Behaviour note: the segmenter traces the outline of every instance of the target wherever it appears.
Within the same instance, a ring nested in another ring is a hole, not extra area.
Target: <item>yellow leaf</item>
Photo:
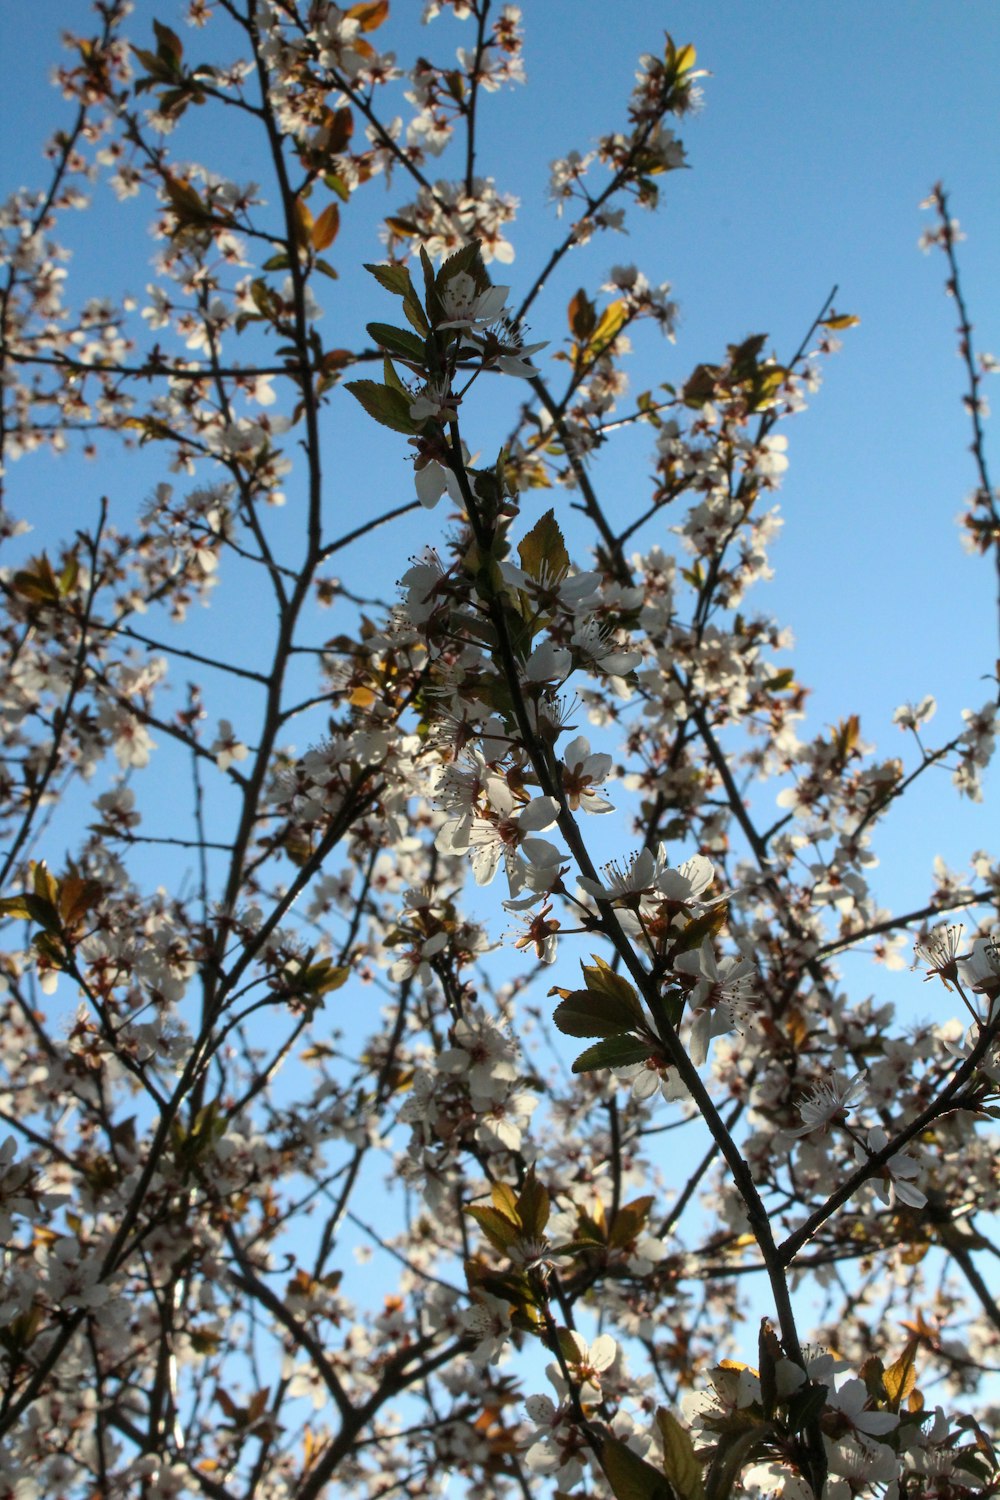
[[[31,870],[34,892],[36,896],[54,906],[57,904],[59,892],[58,882],[51,875],[44,862],[33,863]]]
[[[312,225],[311,238],[313,248],[318,251],[322,251],[332,244],[339,230],[339,209],[337,203],[331,203],[322,212]]]
[[[831,315],[822,321],[822,326],[832,330],[841,330],[856,326],[860,323],[860,318],[855,315],[838,315],[831,312]]]
[[[296,226],[298,233],[298,238],[301,243],[310,243],[314,225],[313,215],[306,202],[301,198],[295,198],[294,203]]]
[[[210,224],[212,217],[210,210],[187,179],[167,177],[163,183],[176,222],[171,236],[178,236],[184,229],[192,227],[198,228]]]
[[[334,1049],[324,1043],[320,1042],[305,1049],[300,1055],[302,1061],[322,1061],[328,1058],[336,1055]]]
[[[587,351],[589,358],[594,358],[605,350],[619,332],[627,317],[627,308],[624,301],[618,300],[610,304],[602,313],[588,343]]]
[[[350,8],[347,13],[349,19],[359,20],[362,31],[369,32],[376,29],[383,24],[389,14],[389,0],[364,0]]]
[[[303,1431],[304,1468],[307,1473],[310,1469],[323,1447],[323,1443],[315,1437],[308,1424]]]
[[[491,1188],[491,1195],[494,1206],[501,1213],[518,1225],[520,1224],[520,1217],[517,1205],[517,1197],[512,1188],[502,1182],[495,1182]]]
[[[898,1412],[901,1403],[914,1389],[916,1380],[915,1361],[919,1343],[919,1337],[912,1337],[908,1341],[899,1357],[883,1373],[883,1381],[892,1411]]]

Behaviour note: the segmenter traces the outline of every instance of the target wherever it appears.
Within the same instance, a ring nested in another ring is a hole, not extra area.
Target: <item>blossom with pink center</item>
[[[793,1130],[786,1130],[785,1134],[794,1137],[803,1136],[817,1130],[826,1131],[833,1122],[846,1118],[851,1104],[861,1095],[865,1087],[866,1074],[864,1070],[855,1073],[845,1084],[823,1079],[815,1084],[798,1106],[803,1125]]]
[[[613,805],[596,792],[596,787],[604,781],[612,766],[611,756],[606,754],[591,754],[589,739],[579,735],[563,751],[562,783],[568,805],[574,811],[580,809],[590,813],[601,813],[613,811]]]

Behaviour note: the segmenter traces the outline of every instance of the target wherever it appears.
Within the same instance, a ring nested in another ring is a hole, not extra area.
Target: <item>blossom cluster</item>
[[[694,47],[670,39],[643,56],[621,121],[550,167],[560,235],[544,273],[513,272],[518,197],[479,167],[481,119],[525,79],[521,9],[474,0],[427,0],[427,48],[404,58],[387,0],[255,0],[249,8],[192,0],[162,21],[101,0],[95,36],[69,36],[57,83],[76,114],[50,143],[50,183],[3,206],[0,761],[0,1215],[5,1255],[0,1317],[0,1494],[307,1499],[324,1494],[442,1496],[455,1478],[470,1493],[813,1500],[949,1500],[1000,1493],[989,1375],[1000,1363],[1000,1329],[986,1276],[1000,1194],[994,1125],[1000,1105],[1000,859],[977,847],[966,871],[935,862],[920,909],[888,909],[876,857],[883,825],[916,781],[944,765],[959,796],[985,799],[998,728],[993,699],[941,731],[930,695],[897,709],[899,753],[876,758],[855,715],[809,731],[789,633],[753,602],[770,571],[789,437],[851,317],[825,308],[792,357],[755,334],[633,398],[628,362],[641,320],[674,340],[680,323],[671,285],[615,264],[553,313],[555,272],[686,164],[680,122],[701,103]],[[103,176],[123,218],[147,204],[157,259],[144,298],[74,297],[67,216]],[[68,540],[35,501],[39,450],[87,456],[120,452],[103,501],[75,495]],[[607,498],[601,451],[621,426],[648,437],[648,491]],[[363,290],[380,310],[364,330],[338,242],[342,219],[372,247]],[[345,454],[375,446],[400,481],[382,501],[353,479]],[[995,498],[981,482],[966,525],[980,553],[997,547]],[[863,952],[909,991],[903,1009],[841,958]],[[958,236],[939,192],[930,243],[952,259]],[[983,472],[981,373],[969,352],[974,449]],[[241,155],[259,183],[192,158]],[[362,218],[376,178],[398,196]]]

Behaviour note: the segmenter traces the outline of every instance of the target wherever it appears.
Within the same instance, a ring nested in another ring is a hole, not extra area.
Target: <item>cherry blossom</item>
[[[920,1164],[905,1152],[897,1152],[886,1162],[882,1175],[872,1180],[875,1190],[879,1197],[892,1208],[898,1201],[913,1208],[922,1208],[927,1202],[926,1194],[914,1183],[921,1175]],[[882,1151],[888,1143],[888,1133],[881,1127],[874,1127],[867,1134],[867,1152],[859,1144],[855,1149],[856,1160],[862,1165],[867,1159],[867,1154]]]
[[[864,1092],[866,1084],[866,1073],[860,1070],[844,1083],[826,1079],[818,1081],[798,1106],[799,1114],[803,1122],[801,1126],[786,1133],[792,1136],[803,1136],[816,1131],[826,1131],[830,1126],[846,1117],[850,1107]]]

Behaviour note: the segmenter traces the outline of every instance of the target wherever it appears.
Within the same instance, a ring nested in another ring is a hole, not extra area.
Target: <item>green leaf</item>
[[[759,1351],[758,1360],[760,1375],[762,1407],[765,1415],[769,1420],[773,1418],[777,1401],[776,1369],[778,1361],[783,1357],[783,1349],[768,1318],[762,1318],[760,1326],[758,1344]]]
[[[380,347],[398,356],[422,365],[424,361],[424,341],[413,333],[380,322],[372,322],[367,325],[367,332]]]
[[[550,1208],[549,1196],[543,1184],[538,1183],[533,1166],[527,1173],[517,1201],[517,1212],[525,1235],[532,1238],[538,1238],[543,1234],[548,1220]]]
[[[587,987],[591,991],[611,997],[631,1007],[633,1014],[639,1022],[643,1020],[643,1014],[634,989],[630,982],[613,970],[607,962],[594,954],[594,965],[581,965]]]
[[[556,1342],[559,1350],[567,1364],[573,1365],[580,1359],[579,1350],[571,1330],[565,1327],[558,1327],[556,1331]]]
[[[523,570],[533,577],[538,578],[544,574],[556,583],[560,582],[568,572],[570,560],[561,531],[555,519],[554,511],[550,509],[542,515],[518,546],[518,553]]]
[[[690,1435],[665,1408],[657,1408],[656,1419],[661,1435],[664,1457],[664,1470],[674,1488],[683,1500],[704,1500],[704,1484],[701,1464],[696,1456]]]
[[[649,1041],[637,1040],[629,1035],[616,1035],[601,1041],[589,1048],[574,1061],[571,1071],[578,1073],[604,1068],[623,1066],[643,1061],[650,1056],[651,1046]]]
[[[428,311],[432,312],[432,306],[437,303],[435,283],[435,275],[432,263],[425,247],[422,243],[419,249],[419,258],[424,279],[425,299]]]
[[[173,30],[154,19],[152,23],[157,42],[157,50],[160,57],[176,66],[180,62],[183,55],[183,46],[178,36]]]
[[[406,396],[408,406],[412,399],[410,395],[396,371],[389,356],[385,355],[383,361],[383,375],[386,386]]]
[[[787,1400],[787,1425],[793,1433],[801,1431],[820,1416],[826,1404],[827,1394],[827,1387],[813,1382],[800,1386]]]
[[[147,70],[150,77],[139,80],[136,84],[136,92],[141,93],[153,87],[156,82],[163,82],[174,78],[174,71],[164,63],[164,61],[151,51],[132,45],[131,50]]]
[[[705,1500],[729,1500],[743,1467],[756,1452],[761,1450],[772,1435],[774,1429],[769,1424],[762,1427],[754,1427],[747,1431],[725,1434],[720,1440],[705,1479]]]
[[[668,1028],[676,1028],[680,1023],[683,1016],[687,998],[680,988],[668,988],[660,995],[652,994],[649,998],[650,1007],[655,1019],[658,1033],[662,1039],[667,1033]]]
[[[507,1255],[510,1249],[522,1236],[521,1228],[496,1209],[488,1206],[467,1206],[465,1212],[475,1219],[492,1245],[502,1254]]]
[[[520,1227],[520,1221],[517,1203],[517,1196],[510,1185],[501,1181],[496,1181],[491,1186],[491,1196],[494,1208]]]
[[[382,287],[395,294],[404,297],[412,288],[409,271],[406,266],[395,264],[375,264],[365,263],[364,268],[372,274]]]
[[[617,1500],[676,1500],[671,1487],[666,1477],[640,1457],[622,1441],[609,1435],[603,1441],[600,1458],[605,1475]]]
[[[324,184],[340,198],[342,202],[347,202],[350,196],[350,192],[344,180],[338,175],[334,173],[326,173],[323,178]]]
[[[345,383],[345,389],[351,392],[370,416],[381,424],[401,433],[412,435],[419,431],[419,424],[414,423],[409,414],[410,398],[394,389],[370,380],[360,380]]]
[[[580,1037],[612,1037],[631,1030],[636,1026],[637,1020],[634,1007],[612,996],[596,993],[590,990],[576,990],[565,998],[555,1009],[553,1017],[556,1026],[563,1034]]]
[[[31,920],[35,914],[32,910],[32,904],[37,899],[27,896],[14,896],[0,900],[0,917],[11,917],[16,919]]]
[[[172,210],[179,226],[205,224],[211,221],[212,214],[197,192],[186,179],[167,177],[164,181],[164,188],[169,199]]]
[[[491,282],[481,255],[481,244],[479,240],[472,240],[448,257],[440,267],[435,280],[435,288],[440,293],[450,280],[462,273],[468,274],[474,281],[477,293],[482,293],[490,287]]]
[[[27,569],[16,571],[12,581],[14,590],[32,602],[57,603],[60,597],[60,591],[56,576],[47,556],[44,552],[37,558],[31,560]]]
[[[327,958],[314,965],[309,966],[297,979],[303,991],[319,996],[334,992],[345,984],[350,976],[350,967],[345,965],[335,965]]]
[[[721,904],[710,908],[691,921],[682,931],[672,945],[670,952],[671,961],[680,954],[700,947],[704,941],[719,932],[725,922],[727,911],[726,905]]]
[[[405,316],[416,332],[422,336],[427,336],[430,332],[430,326],[415,291],[411,289],[403,301],[403,308]]]
[[[608,1236],[608,1244],[614,1248],[624,1248],[631,1244],[644,1228],[648,1220],[649,1212],[655,1200],[651,1194],[635,1200],[619,1209],[613,1220]]]

